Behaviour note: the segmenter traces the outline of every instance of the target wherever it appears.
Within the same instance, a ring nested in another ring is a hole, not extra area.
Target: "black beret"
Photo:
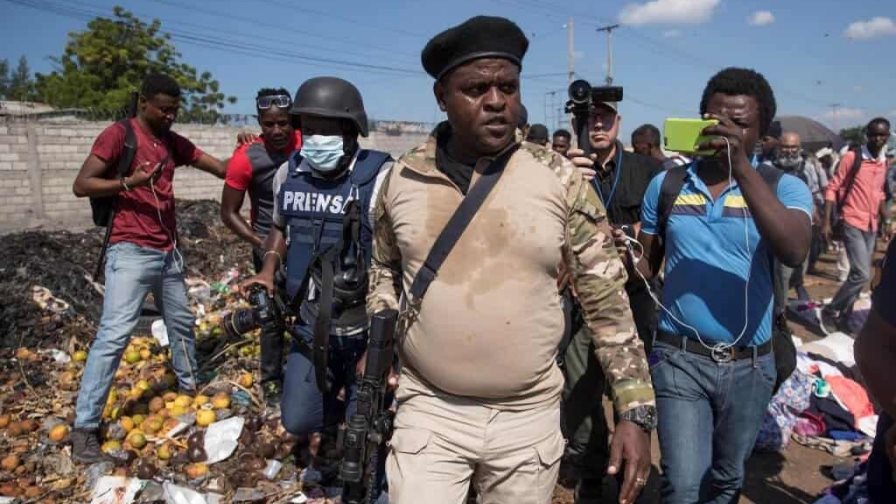
[[[529,130],[527,137],[527,140],[536,141],[547,141],[549,136],[547,127],[542,124],[533,124]]]
[[[437,80],[456,67],[473,60],[484,58],[502,58],[512,61],[520,67],[529,42],[522,30],[513,22],[503,17],[475,16],[461,24],[443,31],[431,39],[422,51],[421,60],[425,71]]]

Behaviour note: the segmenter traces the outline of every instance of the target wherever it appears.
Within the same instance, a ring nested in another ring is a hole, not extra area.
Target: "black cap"
[[[346,80],[335,77],[315,77],[304,82],[296,92],[290,114],[297,115],[309,115],[345,119],[352,121],[357,127],[362,137],[368,137],[368,121],[361,94],[355,86]]]
[[[451,70],[472,60],[484,58],[501,58],[509,60],[521,67],[522,60],[529,43],[523,32],[515,23],[503,17],[476,16],[458,25],[441,32],[430,40],[422,51],[421,58],[423,66],[427,73],[438,80]]]
[[[549,135],[548,130],[546,126],[542,124],[533,124],[530,128],[526,140],[533,141],[542,141],[547,142]]]

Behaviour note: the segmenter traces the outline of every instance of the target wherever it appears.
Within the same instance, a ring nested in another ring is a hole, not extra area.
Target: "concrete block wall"
[[[89,200],[76,198],[71,191],[72,183],[96,137],[110,123],[88,122],[0,121],[0,233],[36,227],[83,229],[91,226]],[[234,148],[239,128],[185,124],[175,126],[175,131],[188,138],[205,151],[221,159],[229,158]],[[175,178],[175,194],[179,199],[220,199],[222,181],[196,169],[186,167],[178,169]],[[368,139],[361,139],[363,147],[388,151],[396,157],[405,151],[425,141],[425,135],[418,133],[395,135],[373,131]]]

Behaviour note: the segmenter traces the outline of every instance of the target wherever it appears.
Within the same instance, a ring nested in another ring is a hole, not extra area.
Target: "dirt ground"
[[[745,485],[740,502],[754,504],[797,504],[813,502],[822,491],[834,482],[821,472],[826,468],[842,463],[851,462],[850,458],[839,458],[822,451],[810,448],[792,442],[782,453],[755,453],[747,463]],[[804,282],[813,299],[819,300],[831,297],[836,291],[839,284],[836,277],[836,255],[824,254],[818,264],[819,274],[807,274]],[[655,433],[652,439],[653,470],[649,481],[639,502],[650,503],[659,503],[659,464],[660,452]],[[818,330],[791,320],[790,325],[794,333],[806,343],[820,339],[823,335]],[[573,504],[572,488],[560,483],[555,490],[554,504]],[[886,244],[878,243],[878,256],[882,255]],[[612,412],[608,406],[607,412],[611,419]]]

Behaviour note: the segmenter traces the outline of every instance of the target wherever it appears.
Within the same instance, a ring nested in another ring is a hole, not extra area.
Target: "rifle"
[[[373,504],[376,497],[375,493],[380,459],[385,455],[385,443],[392,434],[392,414],[386,401],[388,376],[394,359],[394,337],[398,314],[396,310],[383,310],[372,316],[365,370],[357,391],[357,410],[345,427],[340,430],[338,443],[341,447],[343,455],[340,471],[340,477],[343,483],[342,502],[346,504]]]
[[[99,199],[91,201],[95,223],[100,224],[105,220],[106,229],[103,242],[93,276],[94,281],[98,280],[102,274],[116,210],[113,196],[104,202]],[[126,127],[125,151],[122,155],[117,168],[117,176],[122,179],[130,167],[136,148],[136,140],[130,127]],[[136,117],[139,93],[133,90],[129,95],[126,120]],[[106,216],[101,215],[106,212]]]

